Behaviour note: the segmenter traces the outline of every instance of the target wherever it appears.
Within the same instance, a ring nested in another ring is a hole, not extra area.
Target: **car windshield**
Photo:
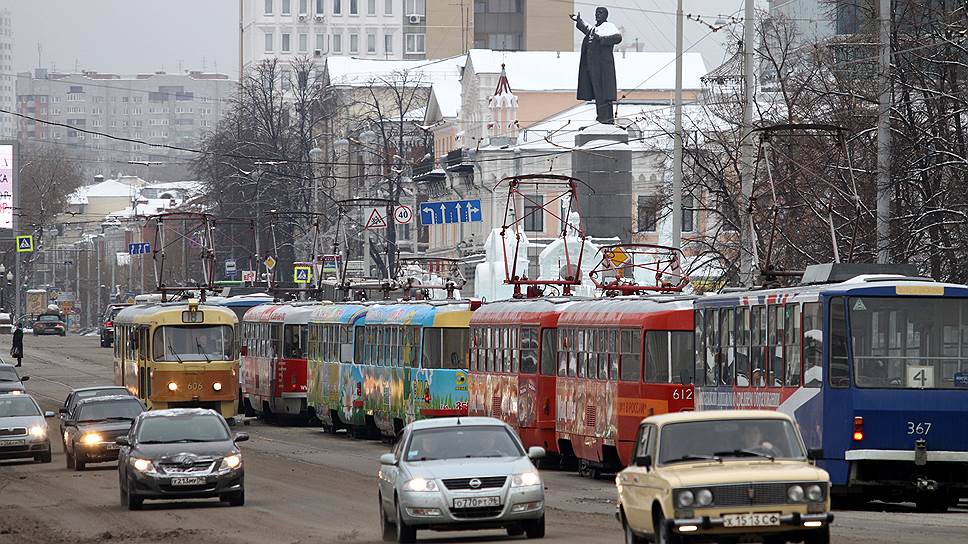
[[[139,414],[145,410],[138,400],[132,398],[123,400],[98,401],[85,403],[80,405],[78,411],[77,420],[81,422],[90,421],[98,421],[108,419],[128,419],[132,420]]]
[[[60,320],[58,316],[52,315],[42,315],[44,316],[40,316],[38,320],[42,322],[59,322]]]
[[[179,326],[161,326],[154,332],[153,353],[155,361],[219,361],[232,359],[233,331],[232,326],[177,325]]]
[[[662,427],[659,445],[659,463],[664,464],[694,460],[756,457],[794,459],[806,458],[803,447],[794,427],[790,422],[782,419],[734,419],[732,420],[714,420],[671,423]]]
[[[212,442],[229,440],[229,435],[224,423],[218,416],[210,415],[189,415],[187,416],[158,416],[145,418],[142,422],[138,434],[138,441],[142,443]]]
[[[14,417],[37,416],[41,415],[39,409],[33,400],[29,397],[21,396],[7,396],[0,399],[0,417]]]
[[[13,368],[7,367],[0,367],[0,382],[17,382],[21,380]]]
[[[519,445],[504,427],[492,426],[482,427],[456,426],[447,428],[419,430],[413,433],[406,454],[406,461],[426,461],[444,459],[519,457],[524,454]]]

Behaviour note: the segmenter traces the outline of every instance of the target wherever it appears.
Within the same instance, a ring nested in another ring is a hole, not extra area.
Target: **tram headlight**
[[[695,500],[695,494],[690,490],[685,490],[678,493],[676,501],[677,505],[681,508],[685,508],[689,507],[693,505]]]
[[[823,490],[821,486],[815,484],[807,487],[805,492],[808,500],[812,502],[816,502],[823,499]]]
[[[213,390],[217,392],[222,390],[222,384],[219,382],[215,382],[212,384]]]
[[[793,485],[788,488],[788,499],[792,502],[802,502],[804,498],[804,491],[802,486],[798,485]]]
[[[178,388],[178,384],[174,382],[169,382],[168,385],[168,390],[172,392],[176,392]]]

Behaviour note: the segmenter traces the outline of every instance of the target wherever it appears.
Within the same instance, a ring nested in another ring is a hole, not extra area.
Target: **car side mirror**
[[[120,446],[130,446],[130,442],[127,436],[120,436],[115,439],[115,443]]]
[[[545,457],[546,453],[545,449],[537,446],[533,446],[528,449],[528,457],[533,460],[541,459],[541,458]]]
[[[50,418],[55,417],[55,413],[52,411],[45,411],[44,413],[44,417],[46,418]]]
[[[637,456],[635,460],[635,465],[642,467],[649,470],[652,466],[653,460],[651,454],[647,454],[642,456]]]
[[[380,465],[396,465],[397,461],[393,453],[385,453],[380,456]]]
[[[22,376],[20,379],[21,382],[24,382],[29,380],[30,378],[30,376]]]
[[[248,441],[250,437],[247,433],[237,433],[233,439],[233,442],[237,443],[241,442]]]
[[[824,458],[824,453],[823,449],[807,449],[807,456],[808,460],[815,461],[819,460]]]

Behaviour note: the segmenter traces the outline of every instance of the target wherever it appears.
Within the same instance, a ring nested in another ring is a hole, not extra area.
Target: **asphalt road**
[[[53,464],[0,462],[0,544],[113,542],[150,543],[374,543],[379,542],[376,485],[377,457],[388,448],[380,443],[327,435],[315,428],[274,426],[256,422],[241,428],[253,438],[242,445],[246,467],[246,506],[235,509],[210,500],[175,503],[147,502],[144,511],[130,512],[120,506],[115,464],[96,465],[84,472],[68,472],[58,440],[54,437]],[[27,338],[23,374],[32,376],[27,387],[45,409],[57,410],[69,388],[112,382],[111,350],[98,348],[97,338],[59,337]],[[622,533],[614,518],[614,489],[610,480],[588,480],[566,472],[544,471],[547,491],[547,541],[587,543],[621,543]],[[968,506],[943,514],[918,514],[911,505],[874,504],[862,511],[838,512],[833,531],[835,543],[968,543]],[[498,542],[515,540],[495,531],[470,533],[420,533],[421,542]],[[8,350],[0,338],[0,353]]]

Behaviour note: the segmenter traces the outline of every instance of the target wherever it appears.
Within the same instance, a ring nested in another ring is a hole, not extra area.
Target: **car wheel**
[[[243,506],[245,502],[244,490],[240,490],[240,491],[227,494],[219,499],[223,501],[234,507],[239,506]]]
[[[74,461],[74,470],[81,471],[85,470],[87,461],[86,456],[83,452],[78,452],[75,448]]]
[[[120,503],[122,507],[127,507],[128,503],[128,495],[126,486],[121,482],[119,476],[119,493]]]
[[[635,534],[630,525],[623,512],[622,517],[625,540],[625,544],[644,544],[647,540]]]
[[[520,526],[512,526],[506,528],[507,533],[509,537],[517,537],[525,534],[525,530]]]
[[[75,470],[74,461],[74,457],[71,451],[67,448],[66,443],[64,448],[65,456],[65,460],[66,468],[71,470]]]
[[[679,535],[672,531],[671,527],[666,523],[664,517],[660,512],[655,519],[656,533],[656,544],[683,544],[683,540]]]
[[[386,514],[382,497],[382,495],[378,495],[379,503],[379,510],[382,532],[382,540],[386,542],[391,542],[395,540],[395,528],[393,523],[391,523]]]
[[[829,526],[824,526],[824,527],[813,532],[811,535],[804,539],[804,544],[830,544],[830,530]]]
[[[35,461],[42,463],[52,463],[52,454],[49,448],[49,443],[48,445],[48,450],[45,452],[35,457]]]
[[[528,539],[534,539],[543,538],[545,535],[545,517],[543,514],[542,517],[536,520],[529,520],[525,522],[524,528]]]
[[[127,503],[126,505],[129,510],[141,510],[143,506],[144,500],[142,497],[140,497],[133,493],[129,484],[126,490],[125,495],[127,499]]]
[[[407,526],[403,519],[399,503],[396,504],[396,540],[400,543],[412,543],[416,541],[416,529]]]
[[[949,499],[946,495],[939,493],[936,493],[921,497],[916,500],[916,509],[918,512],[931,513],[943,513],[947,511],[949,507]]]

